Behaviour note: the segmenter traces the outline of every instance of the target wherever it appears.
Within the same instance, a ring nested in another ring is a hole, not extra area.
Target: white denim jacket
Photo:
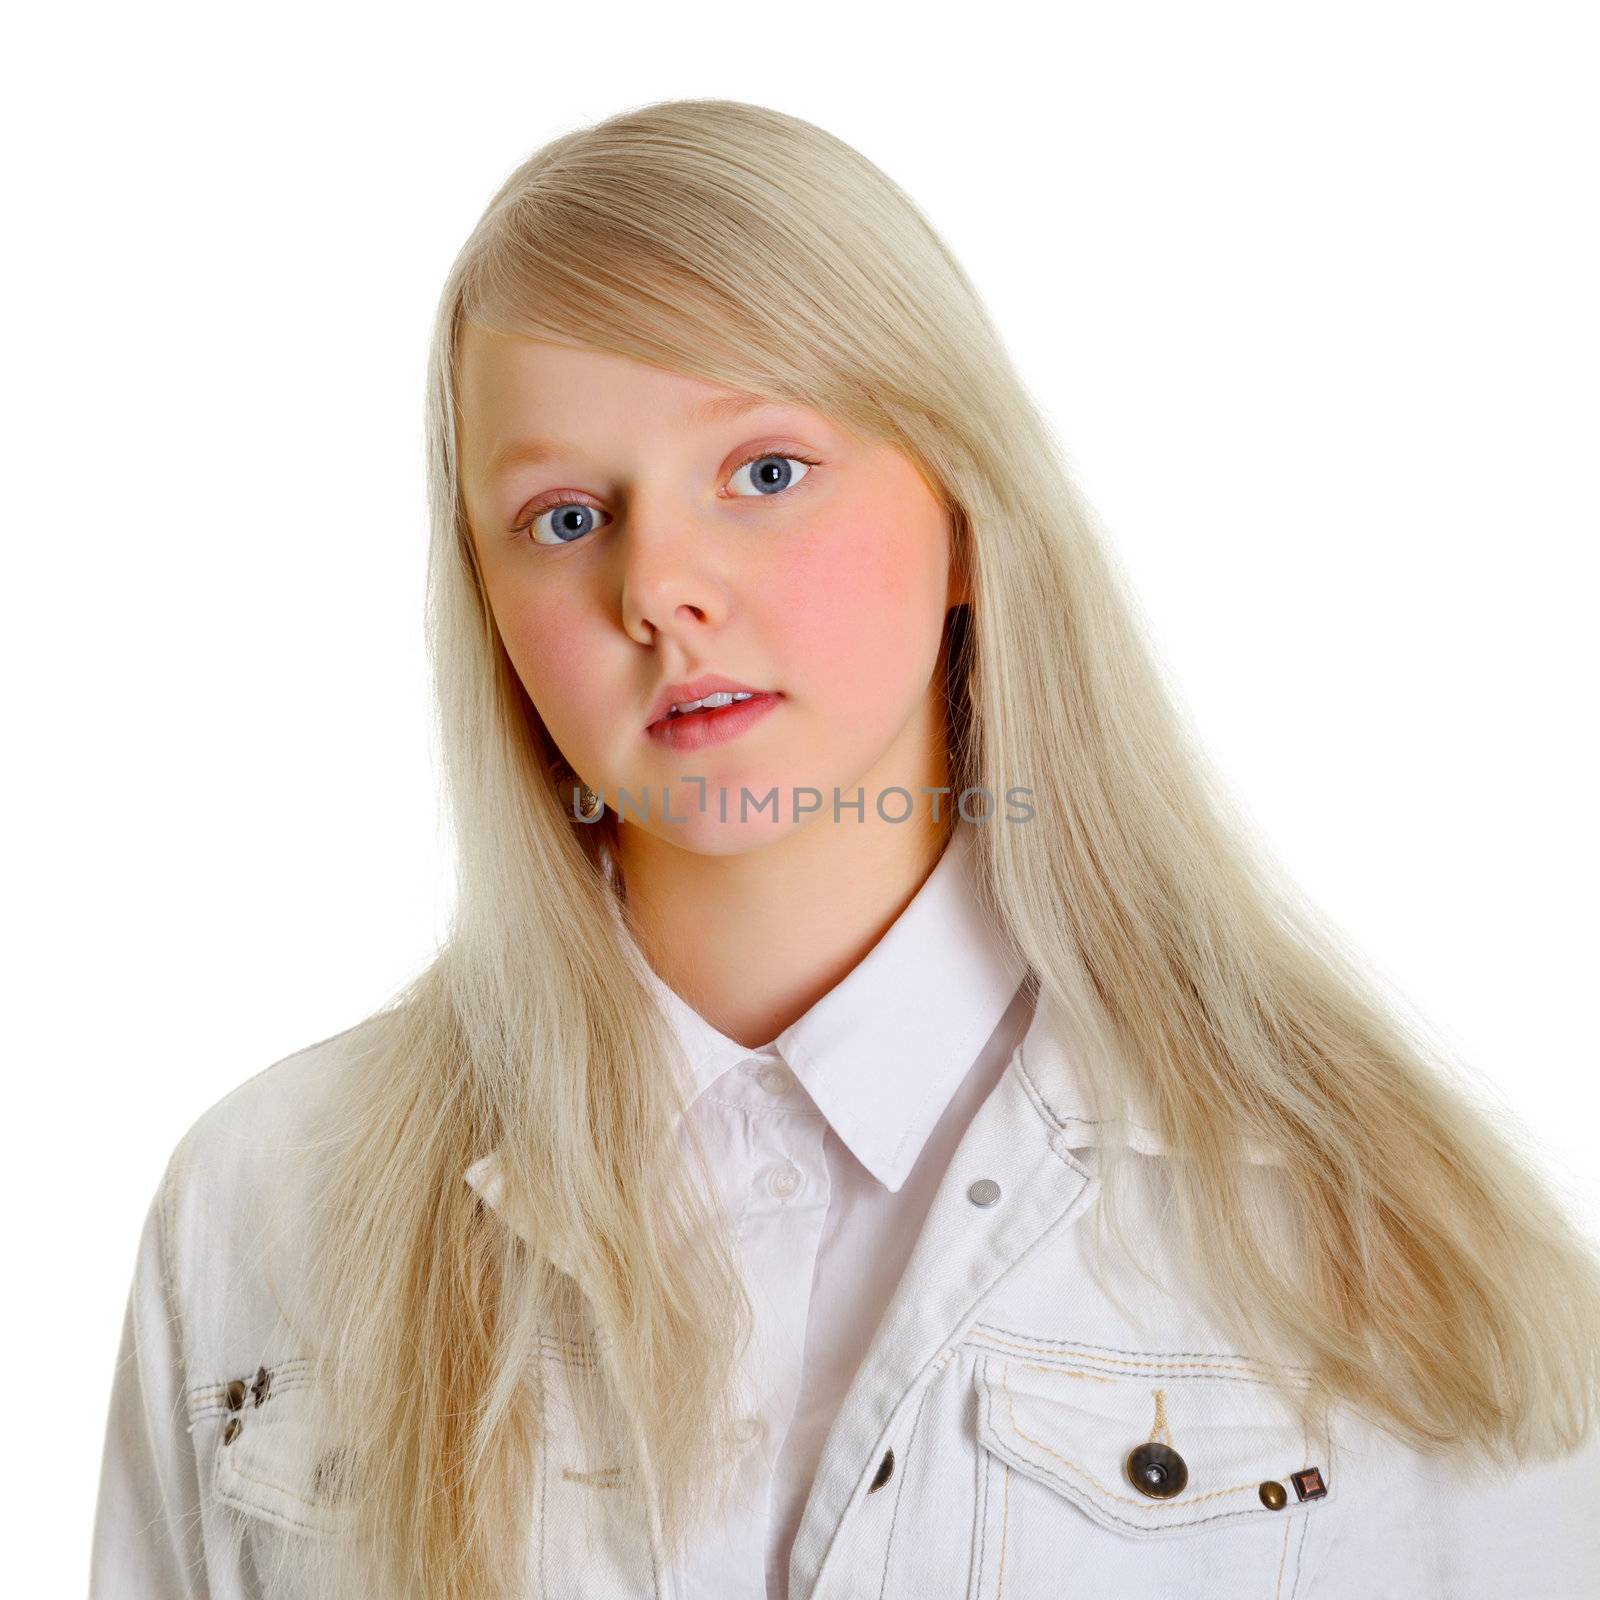
[[[1499,1477],[1412,1452],[1346,1411],[1309,1437],[1249,1360],[1200,1312],[1171,1221],[1161,1148],[1145,1131],[1125,1229],[1142,1259],[1089,1251],[1090,1222],[1101,1194],[1096,1125],[1083,1116],[1060,1020],[1042,1005],[999,1084],[977,1113],[935,1198],[902,1280],[828,1435],[790,1559],[792,1600],[1463,1600],[1596,1600],[1600,1595],[1600,1439],[1570,1458]],[[259,1266],[263,1202],[299,1170],[286,1151],[313,1135],[318,1100],[339,1065],[340,1034],[258,1073],[203,1115],[176,1148],[144,1229],[112,1391],[92,1556],[91,1600],[294,1600],[262,1583],[278,1541],[325,1537],[342,1513],[323,1490],[304,1424],[318,1401],[312,1351]],[[647,1514],[598,1475],[569,1470],[581,1456],[554,1354],[545,1359],[547,1421],[527,1592],[567,1600],[692,1600],[656,1552]]]

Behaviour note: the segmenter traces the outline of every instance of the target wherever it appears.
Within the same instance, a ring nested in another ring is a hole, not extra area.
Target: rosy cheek
[[[556,601],[523,598],[497,606],[496,616],[512,662],[531,700],[559,739],[561,730],[583,725],[585,696],[593,693],[593,680],[583,642],[585,629],[576,611]]]
[[[942,602],[942,586],[933,594],[933,557],[925,542],[927,531],[893,507],[855,506],[847,517],[817,528],[812,537],[798,544],[770,587],[771,615],[784,641],[784,658],[804,681],[853,695],[865,679],[885,685],[903,685],[931,623],[922,613]]]

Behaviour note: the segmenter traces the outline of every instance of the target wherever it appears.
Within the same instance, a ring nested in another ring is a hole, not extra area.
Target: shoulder
[[[201,1112],[179,1139],[170,1159],[167,1182],[181,1188],[200,1184],[214,1188],[235,1186],[237,1176],[256,1177],[279,1156],[315,1140],[319,1114],[326,1106],[348,1064],[362,1027],[361,1023],[291,1053],[256,1072]]]
[[[228,1371],[271,1342],[272,1329],[291,1309],[321,1157],[328,1148],[328,1111],[364,1037],[363,1023],[288,1054],[253,1074],[201,1112],[179,1139],[170,1156],[157,1197],[164,1269],[190,1365],[204,1371]]]

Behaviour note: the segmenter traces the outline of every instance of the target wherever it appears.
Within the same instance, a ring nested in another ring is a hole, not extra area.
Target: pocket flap
[[[349,1513],[342,1494],[344,1462],[339,1451],[329,1448],[322,1432],[316,1398],[319,1390],[312,1362],[297,1359],[262,1369],[265,1376],[229,1416],[215,1451],[213,1486],[219,1499],[240,1510],[301,1534],[334,1532]]]
[[[1127,1357],[1124,1370],[1085,1365],[1050,1364],[985,1352],[975,1366],[979,1444],[1016,1470],[1061,1494],[1102,1525],[1135,1536],[1182,1535],[1216,1525],[1299,1515],[1333,1496],[1324,1460],[1309,1444],[1305,1425],[1281,1394],[1266,1382],[1221,1356],[1210,1371],[1202,1360],[1186,1366],[1167,1356]],[[1153,1462],[1182,1489],[1160,1498],[1141,1489],[1129,1474]]]

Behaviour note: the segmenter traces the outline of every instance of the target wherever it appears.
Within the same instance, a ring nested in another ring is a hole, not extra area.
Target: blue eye
[[[739,475],[752,466],[760,468],[755,481],[755,494],[770,495],[782,492],[794,483],[802,480],[817,463],[806,458],[779,452],[769,452],[748,459],[737,468],[731,481],[737,482]],[[799,478],[795,478],[793,472],[779,464],[788,462],[798,462],[802,469]]]
[[[589,524],[598,513],[595,508],[583,503],[572,502],[557,505],[537,513],[532,520],[516,531],[528,530],[534,542],[542,544],[574,543],[590,530]],[[540,537],[539,526],[547,518],[553,519],[557,527],[553,537]]]
[[[558,545],[579,542],[597,525],[595,519],[606,514],[584,501],[566,501],[540,508],[512,531],[528,533],[533,543],[544,545]],[[819,461],[789,452],[765,451],[746,458],[735,470],[729,484],[737,484],[742,474],[752,466],[758,469],[750,483],[750,492],[735,491],[738,498],[772,497],[782,493],[804,479]],[[546,534],[539,531],[547,518],[553,524]],[[786,463],[797,463],[801,469],[798,477]]]

